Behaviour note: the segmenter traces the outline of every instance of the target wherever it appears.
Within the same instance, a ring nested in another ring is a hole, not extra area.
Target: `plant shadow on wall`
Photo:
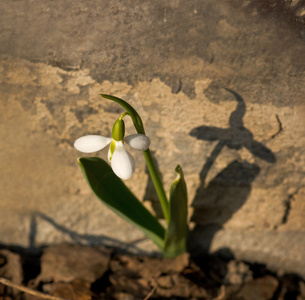
[[[243,118],[246,112],[246,106],[242,97],[238,94],[230,89],[225,90],[232,94],[237,102],[236,108],[230,115],[228,128],[221,128],[210,126],[200,126],[191,130],[190,135],[198,139],[206,141],[218,141],[205,163],[200,173],[200,185],[196,192],[194,200],[192,204],[194,211],[190,220],[196,224],[190,235],[190,251],[196,255],[196,249],[208,252],[214,235],[232,216],[235,212],[243,206],[251,190],[252,183],[259,173],[261,168],[258,165],[244,161],[233,161],[214,178],[207,184],[206,179],[209,172],[224,146],[230,149],[238,150],[244,147],[254,156],[271,163],[276,163],[276,158],[272,151],[262,144],[254,139],[252,134],[248,129],[244,127]]]
[[[61,233],[63,238],[67,240],[68,242],[73,244],[86,246],[91,245],[98,246],[102,245],[107,248],[114,249],[121,253],[131,253],[143,255],[148,255],[148,252],[139,248],[137,244],[142,242],[144,239],[139,239],[132,241],[134,242],[126,243],[121,241],[104,235],[98,235],[83,233],[79,233],[69,228],[64,225],[58,223],[52,218],[43,213],[37,211],[33,211],[30,216],[30,224],[28,240],[29,242],[29,250],[34,253],[39,252],[39,249],[43,246],[38,242],[39,230],[44,230],[43,228],[45,225],[50,226],[54,229]]]

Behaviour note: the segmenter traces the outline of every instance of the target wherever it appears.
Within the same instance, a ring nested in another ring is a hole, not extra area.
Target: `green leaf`
[[[109,165],[102,159],[95,157],[84,157],[78,159],[80,165],[83,173],[89,185],[98,198],[107,206],[121,217],[134,225],[139,229],[161,249],[163,249],[164,243],[164,237],[165,231],[161,224],[158,222],[157,218],[153,216],[124,184],[121,179],[116,176]]]
[[[141,134],[145,134],[145,129],[144,131],[143,123],[139,115],[136,111],[130,104],[123,100],[117,97],[111,95],[101,94],[102,97],[106,99],[111,100],[119,104],[120,105],[127,111],[131,118],[138,133]]]
[[[185,252],[186,252],[186,245],[187,223],[187,190],[182,169],[178,164],[175,170],[177,174],[177,178],[173,183],[170,190],[170,197],[169,201],[170,207],[170,219],[168,227],[165,236],[164,248],[163,253],[165,257],[175,257]]]

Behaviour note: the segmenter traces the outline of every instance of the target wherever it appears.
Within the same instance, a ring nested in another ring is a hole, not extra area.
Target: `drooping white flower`
[[[115,174],[119,177],[126,180],[130,178],[133,174],[135,170],[135,161],[129,152],[125,149],[124,142],[125,142],[132,148],[138,150],[143,151],[147,150],[150,144],[150,139],[146,135],[142,134],[135,134],[128,136],[124,138],[124,134],[119,138],[123,138],[122,140],[118,140],[98,135],[90,135],[84,136],[76,140],[73,146],[78,150],[85,153],[92,153],[100,150],[104,148],[110,144],[108,155],[108,159]]]

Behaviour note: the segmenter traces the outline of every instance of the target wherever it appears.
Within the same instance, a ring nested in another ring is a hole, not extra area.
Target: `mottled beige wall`
[[[188,134],[195,128],[202,125],[227,129],[230,116],[235,109],[237,101],[228,91],[229,99],[219,99],[219,103],[214,104],[205,96],[205,91],[211,83],[211,79],[206,78],[196,81],[195,88],[196,98],[190,99],[183,93],[173,94],[170,88],[156,78],[150,82],[140,82],[134,87],[125,83],[97,82],[91,78],[89,70],[68,71],[38,63],[6,57],[1,61],[1,83],[8,86],[2,95],[4,104],[1,129],[2,147],[2,164],[4,187],[1,191],[1,200],[2,241],[6,243],[15,243],[28,245],[31,216],[37,212],[44,214],[56,223],[80,234],[104,235],[124,241],[129,241],[141,235],[137,232],[130,234],[130,227],[115,216],[95,199],[85,182],[75,159],[80,155],[72,146],[74,140],[82,135],[99,133],[109,135],[113,122],[122,110],[115,104],[100,98],[99,93],[109,93],[126,99],[139,111],[145,123],[147,133],[152,139],[151,148],[157,158],[167,191],[174,176],[173,170],[178,162],[185,170],[189,191],[189,198],[191,202],[200,183],[199,173],[211,151],[217,142],[209,142],[196,139]],[[303,219],[300,215],[302,204],[295,200],[292,205],[290,214],[297,216],[288,219],[287,225],[282,223],[286,208],[285,203],[290,195],[298,194],[297,187],[302,184],[305,163],[300,153],[293,153],[283,159],[276,153],[288,153],[291,147],[304,148],[305,141],[302,137],[303,131],[301,109],[277,108],[269,104],[260,105],[254,103],[247,105],[243,125],[253,133],[253,139],[269,148],[277,158],[276,164],[269,163],[257,157],[244,147],[238,150],[223,147],[206,179],[206,185],[220,172],[235,160],[258,164],[264,177],[255,178],[251,192],[245,202],[223,226],[230,229],[269,230],[302,229]],[[71,239],[46,220],[38,220],[36,243],[52,242]],[[138,196],[143,199],[147,182],[143,157],[138,153],[134,153],[138,167],[134,176],[127,183]],[[288,172],[290,167],[301,169],[300,173],[287,177],[281,184],[273,185],[280,172]],[[127,132],[134,133],[131,122],[127,122]],[[209,218],[199,222],[212,222]],[[105,156],[105,151],[97,155]],[[19,222],[20,228],[15,228]]]

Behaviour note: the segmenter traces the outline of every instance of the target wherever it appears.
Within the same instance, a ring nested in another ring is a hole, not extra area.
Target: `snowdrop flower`
[[[112,131],[112,138],[98,135],[90,135],[84,136],[76,140],[73,146],[78,150],[85,153],[92,153],[100,150],[104,148],[110,144],[108,155],[108,159],[111,164],[114,173],[119,177],[126,180],[130,178],[133,174],[135,170],[135,161],[129,152],[125,149],[124,142],[125,142],[132,148],[138,150],[143,151],[147,150],[150,144],[150,140],[146,135],[142,134],[135,134],[124,137],[125,133],[125,126],[121,116],[114,124]]]

